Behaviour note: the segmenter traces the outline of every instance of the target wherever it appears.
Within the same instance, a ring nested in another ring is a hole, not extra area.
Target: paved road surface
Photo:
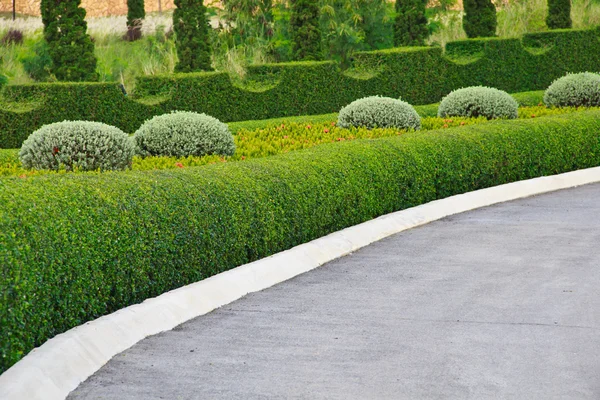
[[[498,205],[448,218],[396,235],[284,283],[242,299],[163,334],[146,339],[117,356],[70,395],[69,399],[531,399],[600,399],[600,185],[596,184]]]

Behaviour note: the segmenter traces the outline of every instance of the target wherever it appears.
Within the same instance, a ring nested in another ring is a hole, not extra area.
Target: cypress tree
[[[41,7],[42,20],[44,25],[44,37],[48,45],[48,51],[52,62],[51,71],[59,81],[95,81],[99,78],[96,69],[97,61],[94,52],[94,45],[90,37],[87,33],[87,24],[85,20],[86,11],[80,7],[80,0],[41,0]]]
[[[321,33],[319,25],[320,14],[318,1],[314,0],[291,0],[291,10],[290,23],[293,45],[293,54],[295,60],[318,60],[322,59],[321,44]]]
[[[567,29],[572,27],[571,12],[571,4],[570,0],[548,0],[548,14],[546,19],[546,23],[549,29]]]
[[[396,16],[394,26],[394,46],[420,46],[424,45],[429,33],[427,26],[427,19],[425,15],[427,0],[396,0],[395,4]]]
[[[469,38],[484,37],[492,37],[496,35],[497,20],[496,15],[496,10],[491,0],[464,0],[464,10],[465,14],[463,18],[463,27],[466,33]]]
[[[142,26],[142,22],[145,16],[144,0],[127,0],[128,13],[127,16],[127,29],[126,40],[132,41],[140,39],[142,34],[141,31]]]
[[[176,9],[173,14],[173,28],[176,35],[176,47],[179,60],[175,68],[176,72],[208,71],[212,70],[211,65],[211,51],[209,37],[209,26],[206,14],[207,10],[203,4],[203,0],[175,0]]]

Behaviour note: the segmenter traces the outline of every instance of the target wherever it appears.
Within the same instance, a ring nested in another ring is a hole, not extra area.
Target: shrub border
[[[355,53],[353,69],[343,72],[335,61],[268,64],[249,67],[244,81],[233,80],[226,72],[208,72],[137,77],[133,96],[124,96],[118,83],[49,83],[5,86],[0,93],[0,148],[16,148],[34,130],[45,124],[65,120],[91,120],[116,126],[131,134],[148,118],[174,110],[202,112],[227,122],[335,112],[356,99],[372,95],[400,98],[414,105],[435,103],[450,91],[463,87],[482,85],[497,88],[510,93],[545,89],[556,79],[568,72],[597,71],[600,67],[597,55],[600,48],[600,28],[585,30],[565,30],[528,34],[519,39],[475,39],[447,43],[445,51],[440,47],[412,47]]]
[[[55,337],[33,351],[0,376],[0,398],[11,399],[63,399],[82,382],[98,370],[114,356],[149,336],[172,329],[182,323],[230,303],[250,293],[260,291],[313,269],[391,235],[452,215],[512,200],[593,183],[600,182],[600,166],[582,170],[510,183],[457,195],[386,215],[339,231],[260,260],[224,272],[196,283],[182,287],[79,326]]]

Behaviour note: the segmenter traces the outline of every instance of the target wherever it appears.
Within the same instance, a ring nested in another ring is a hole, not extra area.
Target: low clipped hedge
[[[176,170],[68,174],[22,178],[0,179],[0,264],[0,327],[0,372],[47,339],[84,322],[145,299],[381,215],[459,193],[534,177],[600,165],[600,110],[579,113],[514,121],[499,121],[439,131],[416,132],[390,138],[336,143],[263,159]]]

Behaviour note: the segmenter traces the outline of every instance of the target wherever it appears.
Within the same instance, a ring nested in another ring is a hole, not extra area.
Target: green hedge
[[[335,143],[264,159],[176,170],[141,172],[88,173],[0,179],[0,294],[0,372],[8,368],[30,350],[51,337],[84,322],[173,289],[381,215],[459,193],[529,178],[600,165],[600,110],[527,120],[502,121],[424,133],[412,133],[392,138]]]
[[[204,112],[225,122],[253,120],[290,116],[331,113],[359,98],[371,95],[398,97],[414,105],[435,103],[452,90],[463,87],[481,85],[493,87],[513,93],[525,91],[546,89],[552,81],[568,72],[600,71],[600,30],[564,30],[525,35],[522,39],[476,39],[448,43],[445,55],[440,47],[399,48],[355,54],[354,69],[342,73],[335,62],[307,62],[275,64],[249,67],[246,82],[234,84],[226,73],[201,73],[138,77],[135,94],[131,98],[124,96],[118,84],[44,84],[7,86],[0,101],[0,148],[17,148],[31,132],[44,124],[68,119],[93,120],[114,125],[132,134],[147,118],[173,110]]]

